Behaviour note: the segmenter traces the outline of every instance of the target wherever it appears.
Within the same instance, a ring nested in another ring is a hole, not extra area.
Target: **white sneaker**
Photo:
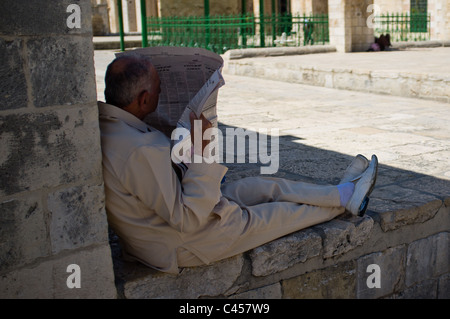
[[[360,154],[358,154],[352,161],[348,167],[347,167],[341,180],[339,184],[343,184],[351,181],[358,177],[366,170],[369,165],[369,160],[364,156]]]
[[[364,172],[364,173],[349,182],[356,182],[355,186],[355,190],[349,201],[346,206],[346,209],[354,215],[357,216],[363,216],[367,207],[368,201],[368,197],[372,191],[375,185],[376,181],[378,166],[378,160],[376,155],[372,155],[372,157],[368,167]]]

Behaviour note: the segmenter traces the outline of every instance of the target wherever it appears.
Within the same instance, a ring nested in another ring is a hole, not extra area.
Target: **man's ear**
[[[138,97],[138,103],[140,108],[146,107],[146,106],[149,102],[150,96],[149,92],[146,90],[145,90],[141,92]]]

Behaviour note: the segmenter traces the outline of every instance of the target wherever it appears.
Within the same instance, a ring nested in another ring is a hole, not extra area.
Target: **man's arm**
[[[207,222],[215,205],[220,201],[221,193],[220,189],[221,181],[226,172],[227,168],[219,164],[191,163],[180,184],[176,174],[172,168],[169,151],[165,146],[140,147],[130,156],[127,162],[127,168],[122,176],[125,186],[130,193],[137,197],[143,205],[152,210],[178,231],[188,233],[196,230]]]

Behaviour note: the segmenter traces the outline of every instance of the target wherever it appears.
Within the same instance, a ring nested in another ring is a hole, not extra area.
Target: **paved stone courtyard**
[[[294,68],[313,60],[322,68],[331,61],[355,73],[359,72],[363,59],[370,59],[371,55],[326,53],[328,54],[246,59],[237,63],[245,66],[245,74],[253,76],[232,75],[224,69],[225,86],[220,89],[218,103],[219,128],[224,132],[229,128],[242,128],[248,131],[266,129],[269,134],[277,128],[279,137],[279,169],[274,176],[323,184],[337,184],[347,166],[355,155],[360,153],[368,157],[376,153],[380,163],[377,183],[371,198],[367,215],[363,218],[355,218],[345,215],[334,220],[284,237],[250,251],[245,258],[241,255],[204,267],[186,268],[180,276],[164,275],[146,267],[121,261],[119,247],[112,241],[115,270],[120,295],[125,298],[141,298],[219,296],[247,298],[448,298],[450,292],[449,285],[450,259],[448,254],[450,189],[450,104],[433,100],[337,89],[293,83],[277,76],[267,77],[258,73],[257,68],[278,68],[276,75],[284,74],[283,67]],[[441,48],[427,68],[412,70],[411,58],[419,60],[429,58],[434,49],[395,52],[395,67],[398,73],[406,69],[424,77],[438,69],[444,85],[449,76],[438,66],[446,64],[446,55],[450,50]],[[374,262],[381,265],[385,281],[382,290],[364,290],[365,264]],[[259,175],[262,163],[249,163],[224,163],[229,167],[227,182],[250,176]],[[95,59],[99,100],[103,100],[103,77],[106,66],[114,57],[114,51],[95,51]],[[210,278],[211,286],[197,285],[198,276]],[[303,247],[317,247],[316,253],[310,249],[305,253]],[[377,63],[378,71],[383,72],[383,67]],[[368,71],[372,73],[371,65],[367,65]],[[331,285],[321,284],[324,280]]]
[[[435,196],[444,199],[450,195],[450,123],[450,104],[434,101],[335,89],[251,77],[231,75],[224,71],[226,85],[219,90],[218,115],[221,127],[237,127],[256,130],[263,129],[279,129],[279,169],[276,176],[313,181],[321,183],[337,183],[352,157],[359,153],[369,157],[373,154],[377,154],[380,164],[379,176],[374,196],[384,200],[386,196],[406,196],[405,186],[416,188],[425,193],[410,199],[414,201]],[[394,69],[400,72],[403,67],[411,72],[425,72],[424,64],[418,64],[417,70],[412,70],[413,61],[428,61],[429,72],[443,72],[449,68],[444,59],[450,55],[450,48],[429,48],[424,50],[409,50],[401,52],[382,52],[378,55],[372,54],[375,60],[392,53]],[[349,58],[352,54],[327,53],[314,55],[293,56],[276,58],[286,63],[310,63],[322,60],[324,65],[330,65],[330,60],[342,67],[362,67],[362,62],[372,58],[367,54],[358,60]],[[103,78],[106,66],[114,57],[114,51],[95,51],[98,100],[103,100]],[[258,164],[226,164],[231,168],[226,179],[231,180],[245,176],[259,174],[260,169]],[[254,58],[260,63],[271,61],[275,58]],[[364,66],[383,70],[381,63]],[[430,58],[435,51],[437,58]],[[378,201],[372,201],[372,207]]]

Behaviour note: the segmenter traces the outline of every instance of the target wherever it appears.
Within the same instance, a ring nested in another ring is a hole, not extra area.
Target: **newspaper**
[[[190,121],[189,117],[192,110],[196,115],[198,119],[202,113],[211,122],[212,126],[217,128],[217,106],[218,89],[225,84],[222,74],[223,60],[219,55],[205,49],[180,47],[148,47],[117,54],[141,54],[150,58],[159,75],[161,82],[161,90],[157,110],[146,117],[143,121],[171,137],[172,131],[177,127],[183,127],[190,131]]]

